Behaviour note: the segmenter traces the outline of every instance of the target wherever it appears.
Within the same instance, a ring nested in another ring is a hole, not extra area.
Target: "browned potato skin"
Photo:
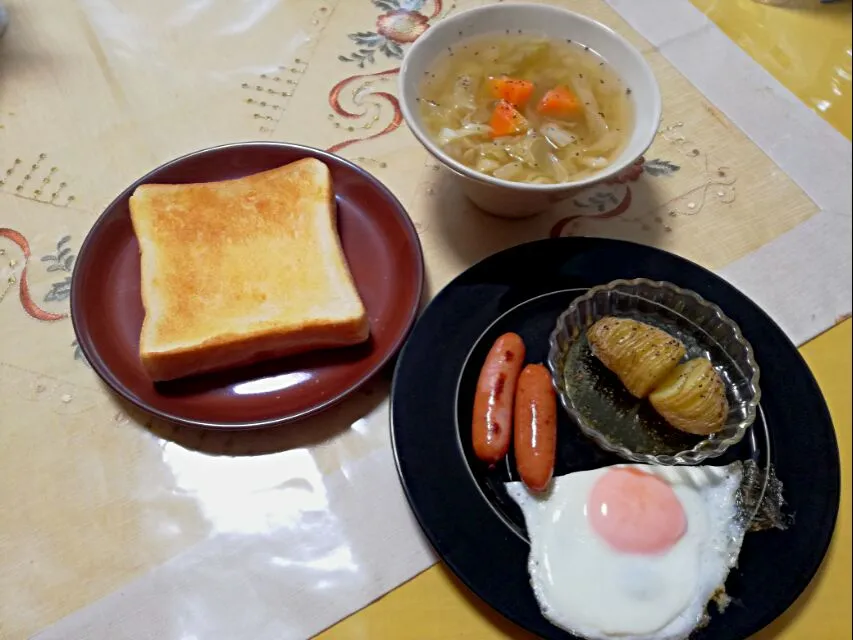
[[[594,355],[610,370],[617,375],[630,393],[638,398],[645,398],[662,382],[684,356],[686,352],[684,345],[678,340],[660,329],[632,319],[611,317],[605,317],[593,324],[587,331],[587,337]]]
[[[649,397],[649,401],[658,413],[672,426],[683,431],[698,435],[709,435],[721,429],[725,423],[729,408],[724,383],[710,361],[704,358],[696,358],[678,366]]]

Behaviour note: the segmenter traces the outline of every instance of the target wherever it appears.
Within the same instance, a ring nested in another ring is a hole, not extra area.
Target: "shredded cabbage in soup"
[[[544,184],[560,183],[582,179],[607,167],[622,151],[634,124],[630,91],[602,58],[579,44],[529,35],[501,34],[464,41],[448,50],[426,75],[418,100],[425,129],[437,144],[454,159],[477,171],[505,180]]]

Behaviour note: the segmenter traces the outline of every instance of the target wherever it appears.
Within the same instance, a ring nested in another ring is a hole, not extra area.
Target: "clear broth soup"
[[[502,34],[477,37],[456,45],[443,54],[425,75],[418,99],[423,126],[434,142],[455,160],[477,171],[504,180],[540,184],[555,184],[583,179],[607,167],[619,156],[630,136],[633,125],[633,102],[630,90],[600,56],[581,44],[525,34]]]

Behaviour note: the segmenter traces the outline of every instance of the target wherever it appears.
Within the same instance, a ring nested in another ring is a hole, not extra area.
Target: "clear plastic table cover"
[[[226,142],[261,139],[286,140],[334,150],[364,166],[387,184],[408,207],[422,238],[431,293],[462,270],[488,254],[518,242],[567,233],[614,236],[659,245],[718,270],[758,254],[780,238],[820,219],[820,208],[659,53],[654,33],[639,34],[607,3],[572,0],[555,1],[614,26],[646,54],[661,84],[666,107],[660,137],[631,175],[523,224],[492,221],[472,209],[401,124],[395,94],[396,73],[406,47],[444,15],[482,2],[442,0],[55,0],[47,2],[5,0],[11,24],[0,42],[0,435],[0,637],[157,639],[307,638],[386,592],[435,561],[408,509],[394,469],[388,430],[389,371],[340,405],[303,423],[252,433],[201,432],[154,422],[111,396],[79,355],[68,315],[68,290],[75,253],[96,216],[117,193],[152,167],[191,150]],[[838,66],[839,99],[849,100],[849,49]],[[803,332],[833,323],[834,306],[805,321]],[[794,271],[774,278],[772,291],[786,294]],[[690,19],[673,27],[675,42],[695,26]]]

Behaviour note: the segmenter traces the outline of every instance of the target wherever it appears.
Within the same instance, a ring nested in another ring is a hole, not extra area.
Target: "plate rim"
[[[245,141],[221,144],[192,151],[162,163],[134,181],[109,202],[90,227],[79,249],[72,274],[70,293],[70,316],[75,337],[86,360],[98,376],[115,394],[151,416],[178,425],[205,429],[235,431],[260,429],[292,423],[322,412],[339,403],[356,391],[375,376],[398,354],[410,335],[423,303],[425,268],[422,244],[413,221],[404,206],[388,187],[368,171],[349,160],[324,150],[307,145],[276,141]],[[99,355],[90,331],[83,332],[78,325],[83,312],[77,290],[80,286],[76,277],[81,264],[93,258],[82,259],[92,251],[93,239],[114,216],[118,204],[128,199],[136,188],[150,180],[155,174],[193,158],[234,149],[251,149],[260,147],[274,148],[304,153],[304,157],[316,157],[327,163],[342,164],[378,188],[379,192],[393,205],[414,248],[413,253],[416,283],[414,301],[406,315],[403,329],[378,361],[353,383],[334,393],[327,399],[299,412],[283,416],[251,421],[221,422],[194,419],[164,411],[132,396]]]
[[[755,620],[756,628],[750,633],[756,633],[765,628],[791,608],[807,589],[823,566],[837,527],[842,488],[841,459],[837,436],[828,406],[813,373],[797,347],[767,312],[737,287],[710,270],[688,259],[656,247],[619,239],[584,236],[565,237],[541,239],[517,244],[486,256],[462,271],[449,281],[428,304],[418,321],[426,317],[430,307],[446,294],[452,286],[457,285],[472,270],[501,254],[511,252],[525,245],[540,245],[557,242],[567,244],[581,240],[618,245],[638,247],[674,257],[721,281],[752,304],[762,317],[763,321],[776,328],[807,373],[807,382],[813,386],[821,401],[822,417],[829,423],[836,471],[834,485],[825,489],[833,495],[831,514],[824,538],[817,541],[818,545],[811,545],[814,550],[819,552],[818,559],[809,573],[808,579],[793,597],[769,608],[768,612]],[[455,554],[444,553],[440,547],[446,547],[447,543],[439,543],[439,534],[433,531],[426,525],[422,510],[415,502],[401,465],[395,425],[395,406],[398,395],[399,373],[405,361],[405,357],[413,342],[408,340],[401,351],[394,369],[389,401],[389,423],[390,439],[395,467],[409,507],[425,537],[438,557],[466,587],[473,594],[502,616],[529,632],[533,631],[514,612],[496,608],[482,593],[482,589],[471,582],[465,572],[460,570]],[[773,444],[772,427],[768,426],[770,453],[779,448]],[[567,631],[554,627],[555,632],[566,638],[576,637]],[[739,569],[736,565],[730,569],[729,576]],[[537,293],[524,301],[528,301],[541,295]],[[493,326],[494,319],[487,326]],[[456,375],[461,375],[461,369]]]

